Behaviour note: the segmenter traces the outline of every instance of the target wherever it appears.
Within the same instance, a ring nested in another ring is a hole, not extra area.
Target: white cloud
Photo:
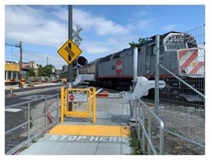
[[[92,42],[86,42],[82,43],[82,49],[83,47],[85,51],[92,54],[102,54],[106,52],[107,52],[111,51],[109,50],[109,46],[106,44],[105,44],[102,42],[90,41]]]
[[[37,7],[36,8],[29,6],[6,6],[5,20],[6,25],[5,30],[6,39],[17,41],[21,40],[26,43],[27,43],[50,46],[58,46],[62,44],[61,42],[65,40],[67,30],[66,23],[57,22],[56,20],[51,17],[47,16],[46,11]]]
[[[59,66],[59,68],[66,63],[56,52],[63,44],[68,38],[68,12],[67,7],[59,6],[21,6],[12,5],[6,6],[5,15],[5,31],[6,40],[19,42],[21,40],[24,44],[39,45],[51,47],[55,48],[55,53],[42,53],[45,51],[36,52],[38,56],[30,57],[26,58],[30,61],[33,60],[37,62],[35,63],[46,64],[46,57],[50,57],[51,62],[56,66]],[[138,39],[138,36],[133,34],[137,27],[135,23],[130,23],[124,26],[104,17],[96,15],[86,11],[78,9],[73,9],[73,22],[74,26],[78,23],[84,30],[81,32],[83,40],[80,47],[86,55],[107,55],[123,49],[129,47],[128,42]],[[149,25],[151,21],[149,20],[145,20],[140,22],[139,23],[139,27],[145,27]],[[37,55],[34,52],[33,55]]]
[[[176,25],[174,24],[171,24],[164,26],[163,29],[168,31],[172,31],[176,29]]]
[[[148,19],[141,19],[137,21],[137,23],[136,27],[140,29],[147,29],[155,24],[154,23],[155,20],[151,18],[146,18]]]
[[[91,29],[95,30],[98,35],[101,36],[108,35],[125,34],[130,34],[129,27],[120,25],[115,23],[114,22],[103,17],[100,17],[84,11],[76,9],[74,9],[74,21],[76,24],[80,24],[82,27],[86,29],[86,30]]]

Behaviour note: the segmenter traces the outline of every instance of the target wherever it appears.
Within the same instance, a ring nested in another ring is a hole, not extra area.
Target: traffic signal
[[[86,58],[82,56],[79,56],[77,60],[77,63],[82,66],[86,65],[88,62]]]

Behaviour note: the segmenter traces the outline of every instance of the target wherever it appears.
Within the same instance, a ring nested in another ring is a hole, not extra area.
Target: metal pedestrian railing
[[[35,142],[37,138],[41,135],[46,132],[53,126],[59,123],[60,100],[59,95],[61,94],[56,94],[51,96],[47,96],[44,98],[42,98],[12,105],[6,106],[5,109],[5,152],[7,155],[11,155],[15,153],[29,144]]]
[[[138,139],[139,139],[140,143],[141,150],[143,154],[156,154],[154,155],[160,154],[160,155],[164,154],[164,124],[162,120],[155,114],[153,110],[146,105],[141,99],[137,99],[130,102],[130,105],[133,105],[135,109],[135,127]]]

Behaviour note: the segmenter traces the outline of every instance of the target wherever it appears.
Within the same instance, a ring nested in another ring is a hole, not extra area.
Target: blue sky
[[[186,31],[201,26],[205,23],[205,5],[122,5],[73,5],[73,28],[75,29],[76,24],[80,25],[83,29],[80,35],[83,39],[80,46],[83,55],[90,61],[121,50],[125,48],[129,47],[129,42],[133,41],[137,42],[139,37],[150,37],[157,34],[162,34],[171,31]],[[18,44],[21,40],[23,44],[23,61],[25,62],[34,61],[39,64],[46,65],[48,56],[48,62],[58,68],[60,68],[67,63],[58,55],[57,50],[65,43],[68,38],[68,9],[66,5],[61,6],[57,5],[5,5],[5,42],[11,44]],[[19,61],[19,48],[9,46],[5,45],[5,60]]]

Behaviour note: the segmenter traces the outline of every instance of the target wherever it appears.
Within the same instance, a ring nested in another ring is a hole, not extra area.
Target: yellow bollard
[[[93,88],[93,123],[96,123],[96,88]]]
[[[60,113],[61,115],[60,114],[61,119],[61,123],[63,123],[64,119],[64,87],[61,87],[61,92],[60,105],[61,105],[60,109]]]
[[[11,93],[12,95],[14,88],[11,87],[10,90],[10,95]]]

